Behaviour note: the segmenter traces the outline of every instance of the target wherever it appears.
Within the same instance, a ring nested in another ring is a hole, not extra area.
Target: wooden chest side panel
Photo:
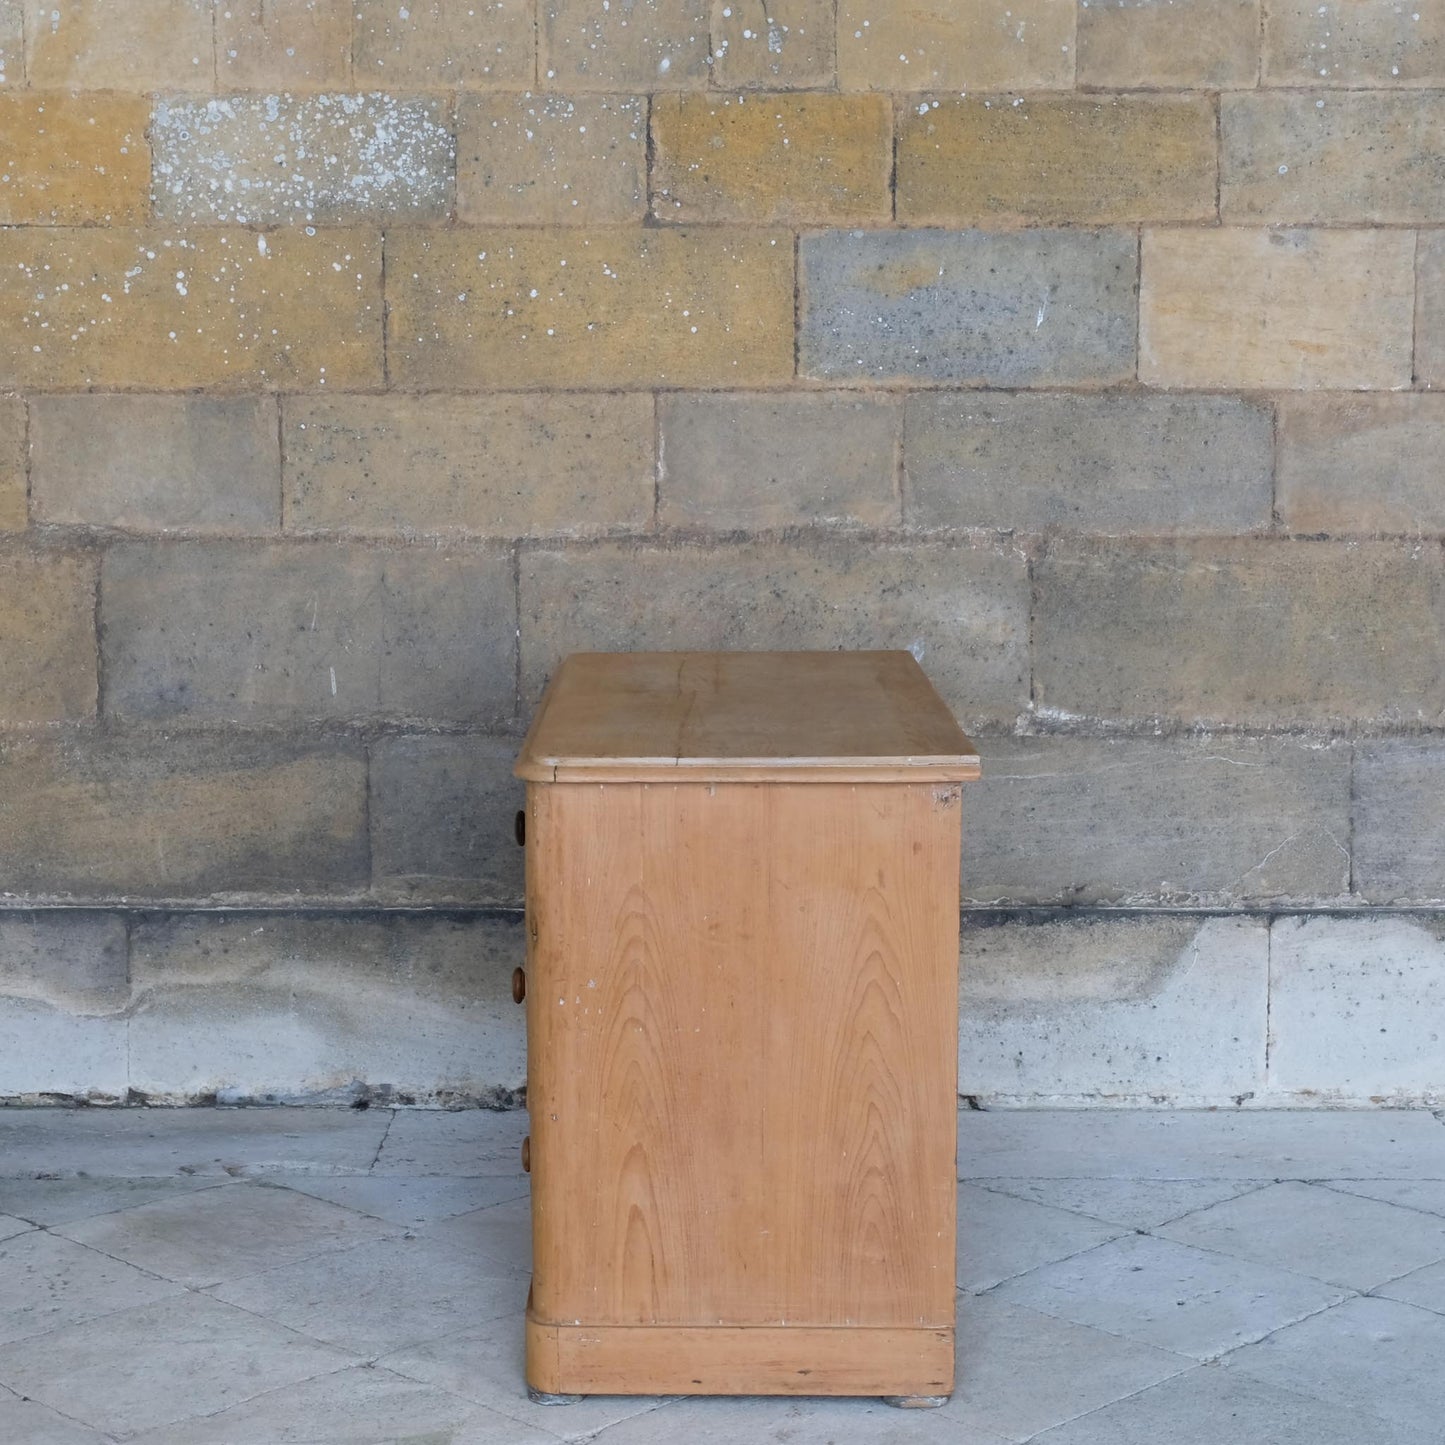
[[[959,800],[957,785],[731,784],[540,784],[529,787],[529,1107],[532,1114],[535,1318],[559,1324],[950,1326],[953,1321]]]

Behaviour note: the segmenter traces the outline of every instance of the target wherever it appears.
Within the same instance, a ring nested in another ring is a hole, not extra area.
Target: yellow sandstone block
[[[568,386],[630,388],[658,385],[739,386],[787,379],[793,372],[793,250],[791,234],[775,231],[606,229],[563,231],[535,228],[399,230],[387,236],[388,355],[392,382],[419,388]]]
[[[27,82],[32,86],[143,91],[154,89],[210,90],[215,78],[211,0],[23,0]]]
[[[150,180],[150,153],[145,137],[150,108],[145,98],[128,94],[9,91],[0,93],[0,149],[5,159],[0,171],[0,224],[75,224],[101,221],[117,224],[137,223],[146,217]]]
[[[1414,234],[1396,230],[1278,230],[1225,228],[1221,229],[1146,231],[1143,238],[1140,303],[1139,376],[1147,384],[1170,387],[1391,389],[1411,382]]]
[[[732,96],[692,93],[657,97],[653,104],[653,213],[659,220],[676,221],[846,224],[890,218],[889,180],[892,161],[891,106],[886,97],[867,95],[801,94],[755,94]]]
[[[1205,97],[997,96],[927,99],[904,108],[900,116],[897,161],[897,218],[911,224],[970,225],[995,221],[1049,225],[1064,222],[1105,225],[1141,220],[1213,220],[1216,184],[1215,123],[1212,103]]]
[[[382,380],[381,255],[378,234],[361,229],[289,230],[263,234],[232,228],[203,228],[173,233],[139,229],[0,229],[0,355],[0,386],[181,389],[248,385],[279,389],[376,385]]]
[[[1075,70],[1075,0],[838,0],[837,59],[840,89],[917,91],[937,89],[1067,89],[1073,85]]]

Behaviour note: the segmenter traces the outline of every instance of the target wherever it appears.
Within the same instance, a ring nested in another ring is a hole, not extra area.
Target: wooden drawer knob
[[[530,1137],[526,1136],[522,1142],[521,1149],[521,1162],[524,1172],[530,1173],[531,1160],[530,1151]]]
[[[522,966],[517,966],[513,972],[511,982],[511,990],[514,1003],[519,1005],[524,1002],[526,991],[525,972]]]
[[[519,846],[525,846],[526,818],[525,810],[518,810],[515,815],[514,824],[514,831],[516,842]]]

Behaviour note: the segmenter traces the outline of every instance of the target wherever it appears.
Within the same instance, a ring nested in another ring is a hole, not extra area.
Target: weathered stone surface
[[[698,94],[659,96],[652,103],[652,211],[657,219],[673,222],[742,222],[840,225],[887,220],[891,214],[890,179],[893,161],[891,104],[885,97],[813,93],[725,96]]]
[[[977,904],[1119,904],[1224,907],[1287,901],[1338,899],[1348,891],[1349,753],[1345,745],[1317,749],[1288,739],[1097,739],[1040,737],[980,739],[984,779],[969,786],[964,807],[964,899]]]
[[[943,97],[900,108],[896,188],[898,220],[915,225],[963,225],[1004,222],[1043,225],[1062,223],[1117,224],[1140,220],[1212,220],[1216,209],[1215,109],[1206,97],[1036,95],[1029,97]]]
[[[595,0],[537,0],[540,50],[537,71],[542,82],[591,89],[632,89],[653,91],[706,86],[709,77],[709,0],[633,0],[615,7],[598,5]]]
[[[1445,387],[1445,231],[1431,229],[1418,233],[1415,315],[1415,379],[1427,387]]]
[[[215,8],[215,45],[218,88],[223,91],[234,89],[346,89],[351,79],[351,16],[360,6],[357,0],[225,0]]]
[[[1434,222],[1445,220],[1445,169],[1439,160],[1445,147],[1445,93],[1262,92],[1221,97],[1220,211],[1226,222],[1262,221],[1299,223]]]
[[[1445,902],[1445,813],[1439,805],[1445,781],[1445,746],[1436,740],[1397,739],[1362,743],[1357,747],[1355,814],[1355,888],[1364,898],[1373,903]]]
[[[0,395],[0,532],[23,529],[27,523],[26,436],[27,432],[26,407],[18,397]]]
[[[1227,397],[926,392],[908,396],[904,411],[905,520],[922,527],[989,527],[1029,531],[1064,529],[1095,533],[1233,532],[1268,527],[1271,516],[1272,413],[1265,405]]]
[[[1027,583],[1021,554],[995,545],[874,545],[862,550],[844,540],[707,546],[603,546],[524,552],[521,560],[522,680],[524,705],[534,704],[547,678],[566,654],[581,650],[911,648],[943,695],[968,722],[1013,720],[1027,699]]]
[[[381,258],[377,233],[350,229],[322,230],[311,236],[298,229],[258,235],[232,229],[171,232],[117,228],[21,228],[0,230],[0,273],[23,279],[0,290],[0,385],[186,390],[201,387],[312,387],[380,384],[382,371]]]
[[[463,533],[498,536],[573,535],[646,527],[653,513],[653,402],[647,394],[506,394],[489,396],[334,396],[287,399],[283,425],[287,530],[369,533]]]
[[[658,512],[663,525],[738,530],[817,524],[885,527],[899,520],[899,504],[895,474],[900,412],[890,399],[849,394],[666,394],[659,398],[661,465]]]
[[[445,219],[454,207],[455,147],[450,117],[442,100],[354,94],[283,96],[257,94],[214,98],[162,97],[157,103],[150,130],[154,159],[153,202],[157,219],[169,223],[238,222],[244,224],[335,224],[366,219],[384,222]]]
[[[832,0],[773,0],[765,7],[729,0],[712,0],[711,18],[712,72],[714,84],[724,89],[757,88],[820,87],[832,85],[836,72],[835,15]]]
[[[1426,914],[1367,918],[1283,917],[1272,922],[1270,1088],[1307,1103],[1368,1102],[1400,1105],[1438,1102],[1445,1097],[1445,1039],[1439,1024],[1445,1013],[1445,931],[1438,916]]]
[[[1277,506],[1283,523],[1290,531],[1308,533],[1445,533],[1445,494],[1440,485],[1440,459],[1445,453],[1445,396],[1410,394],[1313,393],[1284,396],[1278,406]]]
[[[128,1020],[118,1014],[79,1014],[28,999],[8,999],[0,986],[0,1100],[25,1104],[49,1104],[73,1100],[113,1102],[125,1099],[128,1076],[127,1047]]]
[[[1132,378],[1135,367],[1136,240],[1133,231],[1025,231],[1010,234],[913,230],[805,234],[800,243],[800,373],[821,378],[871,379],[911,377],[1001,386],[1104,385]]]
[[[95,561],[85,554],[24,551],[13,545],[0,550],[0,724],[42,724],[92,716],[96,708],[97,684],[95,632]]]
[[[432,736],[391,736],[378,741],[372,749],[370,814],[372,827],[374,891],[389,901],[521,906],[523,894],[523,852],[515,839],[514,820],[525,801],[524,786],[510,774],[519,745],[517,738]]]
[[[212,0],[23,0],[27,81],[32,86],[100,90],[207,89],[213,84]]]
[[[615,228],[558,233],[540,228],[513,229],[400,230],[387,236],[388,355],[392,382],[405,386],[741,386],[789,378],[793,370],[793,240],[788,234],[761,230],[647,230]]]
[[[1035,692],[1041,707],[1090,716],[1269,726],[1431,722],[1445,709],[1445,677],[1440,668],[1445,620],[1445,572],[1439,550],[1384,543],[1344,543],[1239,539],[1182,543],[1061,543],[1051,547],[1036,569]]]
[[[137,1002],[130,1029],[132,1086],[151,1096],[178,1102],[208,1094],[239,1101],[489,1104],[508,1103],[525,1082],[524,1013],[510,1001],[510,974],[525,952],[520,920],[371,916],[177,915],[146,920],[136,928],[132,968]]]
[[[0,224],[75,224],[95,222],[130,224],[146,219],[151,161],[145,137],[150,108],[144,98],[131,95],[12,91],[0,96],[0,150],[5,154],[0,176]]]
[[[1402,231],[1261,230],[1227,229],[1146,231],[1143,238],[1139,322],[1139,376],[1147,384],[1162,386],[1387,389],[1409,384],[1414,236]]]
[[[218,532],[275,531],[280,523],[279,476],[276,406],[274,399],[86,394],[36,397],[31,401],[31,499],[37,521],[150,530],[180,529]]]
[[[469,222],[580,224],[621,223],[640,219],[646,211],[647,97],[640,96],[559,95],[530,92],[463,95],[458,104],[457,192],[459,218]]]
[[[21,85],[24,80],[24,20],[21,0],[0,0],[0,85]]]
[[[532,7],[528,0],[415,0],[401,7],[390,0],[354,0],[353,62],[355,83],[360,87],[383,86],[401,89],[442,89],[483,85],[524,86],[534,81],[535,40]]]
[[[1081,0],[1077,33],[1078,81],[1081,86],[1126,89],[1229,89],[1254,86],[1258,70],[1260,0]]]
[[[960,970],[961,1014],[959,1061],[961,1094],[1043,1102],[1051,1098],[1220,1105],[1263,1090],[1269,989],[1269,932],[1266,920],[1175,917],[998,920],[965,919]]]
[[[122,914],[87,911],[46,910],[37,912],[15,911],[0,913],[0,997],[7,1001],[32,1000],[56,1011],[78,1015],[104,1016],[122,1011],[129,997],[126,924]]]
[[[1307,86],[1326,84],[1361,87],[1438,84],[1445,81],[1445,13],[1435,6],[1361,2],[1357,0],[1272,0],[1265,6],[1263,76],[1266,84]]]
[[[1072,87],[1074,77],[1075,0],[840,0],[838,11],[838,74],[842,89],[908,90],[951,89],[1055,89]]]
[[[113,546],[105,557],[102,584],[102,630],[107,712],[119,717],[157,719],[184,717],[263,722],[379,717],[480,722],[509,718],[514,710],[515,628],[511,561],[505,555],[419,550],[389,551],[315,544],[135,544]]]
[[[365,760],[360,748],[348,743],[306,744],[210,734],[15,741],[0,743],[0,874],[8,891],[33,897],[102,900],[129,898],[163,899],[262,894],[296,897],[361,891],[366,885],[368,865]]]

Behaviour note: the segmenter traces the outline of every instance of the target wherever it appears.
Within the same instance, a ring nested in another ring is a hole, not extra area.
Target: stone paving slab
[[[131,1307],[156,1301],[180,1293],[178,1286],[125,1263],[38,1229],[0,1242],[0,1346]],[[0,1382],[5,1381],[5,1362],[0,1359]]]
[[[1148,1236],[1131,1235],[1005,1283],[998,1290],[999,1297],[1053,1315],[1208,1361],[1343,1300],[1346,1292],[1301,1275]]]
[[[159,1428],[136,1437],[130,1445],[401,1445],[554,1445],[555,1437],[431,1385],[410,1380],[378,1367],[359,1366],[278,1389],[208,1417]]]
[[[74,1177],[82,1174],[95,1178],[142,1178],[172,1176],[235,1176],[291,1169],[319,1173],[368,1173],[392,1117],[382,1111],[221,1109],[117,1109],[37,1110],[0,1108],[0,1176],[17,1179]]]
[[[1123,1228],[1026,1200],[1015,1199],[965,1183],[959,1185],[957,1240],[957,1283],[960,1288],[975,1293],[1050,1262],[1066,1258],[1120,1236]]]
[[[224,1187],[230,1176],[121,1179],[83,1176],[61,1179],[0,1178],[0,1208],[37,1225],[51,1227],[135,1207],[197,1190]]]
[[[320,1340],[368,1358],[465,1329],[488,1316],[509,1312],[524,1305],[530,1280],[522,1270],[475,1253],[422,1239],[386,1238],[223,1283],[211,1291],[216,1297]]]
[[[0,1440],[26,1445],[107,1445],[106,1437],[76,1422],[69,1420],[46,1406],[34,1401],[25,1400],[0,1386]]]
[[[294,1382],[338,1370],[356,1361],[350,1356],[203,1295],[189,1293],[8,1345],[0,1355],[0,1382],[102,1432],[125,1435],[218,1410]]]
[[[1438,1442],[1445,1417],[1445,1317],[1401,1302],[1374,1298],[1354,1298],[1235,1353],[1227,1362],[1229,1369],[1422,1433]]]
[[[227,1109],[0,1110],[0,1445],[538,1445],[557,1440],[654,1445],[1000,1445],[1441,1445],[1445,1386],[1445,1124],[1427,1112],[1356,1114],[1101,1111],[967,1112],[960,1116],[959,1347],[956,1394],[937,1412],[895,1412],[872,1400],[590,1398],[567,1408],[532,1404],[522,1383],[523,1316],[530,1248],[528,1182],[517,1161],[526,1113]]]
[[[339,1249],[400,1233],[400,1228],[294,1191],[240,1182],[225,1187],[201,1191],[58,1227],[57,1233],[165,1278],[196,1288],[298,1262]]]
[[[1083,1214],[1132,1229],[1146,1230],[1260,1187],[1267,1181],[1223,1180],[1049,1179],[977,1179],[972,1183],[1015,1197]]]
[[[269,1175],[269,1181],[405,1227],[421,1227],[513,1200],[529,1200],[528,1182],[525,1175],[453,1178],[434,1176],[416,1179],[398,1175],[324,1178],[315,1175]]]
[[[1376,1178],[1445,1180],[1445,1125],[1426,1110],[1336,1111],[967,1111],[959,1115],[959,1176],[964,1179],[1017,1177],[1149,1179]]]
[[[1433,1445],[1439,1437],[1393,1427],[1371,1416],[1257,1381],[1243,1382],[1217,1367],[1207,1365],[1037,1436],[1035,1445]]]
[[[1365,1291],[1445,1258],[1445,1219],[1299,1182],[1283,1182],[1191,1214],[1158,1228],[1158,1236]]]
[[[665,1401],[650,1397],[592,1396],[566,1408],[531,1403],[522,1384],[524,1315],[516,1306],[507,1313],[476,1327],[382,1357],[379,1364],[409,1378],[434,1384],[522,1422],[569,1439],[582,1439],[628,1418],[659,1409]]]
[[[1036,1433],[1137,1392],[1195,1366],[1187,1357],[1011,1304],[994,1294],[961,1299],[958,1314],[958,1374],[953,1398],[939,1413],[965,1424],[990,1429],[1011,1440],[1026,1441]]]

